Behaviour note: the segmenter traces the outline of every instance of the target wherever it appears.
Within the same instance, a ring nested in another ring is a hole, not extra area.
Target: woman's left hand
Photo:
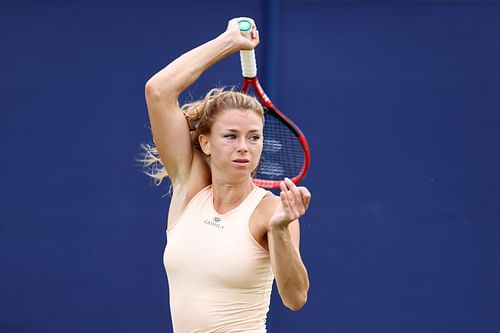
[[[302,186],[297,187],[290,179],[286,178],[280,184],[280,202],[270,220],[269,225],[270,228],[283,228],[289,226],[287,225],[304,215],[309,205],[311,194],[307,188]]]

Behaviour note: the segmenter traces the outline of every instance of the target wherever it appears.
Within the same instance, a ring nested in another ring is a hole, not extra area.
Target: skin
[[[211,174],[220,174],[219,184],[248,183],[248,175],[258,166],[263,145],[263,124],[262,117],[256,112],[252,110],[248,110],[228,109],[219,113],[209,135],[200,135],[199,139],[200,145],[204,153],[210,156],[210,164]]]
[[[190,141],[188,124],[178,106],[178,98],[181,93],[197,80],[204,71],[219,61],[232,54],[241,50],[253,49],[259,42],[259,36],[255,26],[248,37],[240,33],[236,18],[228,22],[226,31],[214,39],[182,55],[152,77],[146,84],[146,99],[155,143],[172,182],[173,193],[169,210],[169,226],[175,224],[191,198],[207,185],[212,185],[215,209],[220,213],[228,212],[240,204],[254,187],[250,174],[258,164],[262,150],[262,118],[256,111],[235,109],[222,110],[217,116],[209,134],[199,136],[199,142],[203,152],[194,149]],[[261,201],[250,219],[250,229],[256,240],[269,251],[278,291],[285,306],[293,310],[298,310],[306,303],[309,286],[307,271],[301,258],[299,249],[300,235],[300,225],[298,220],[307,210],[311,196],[307,188],[295,186],[288,178],[282,181],[280,196],[268,195]],[[208,166],[203,155],[210,155]]]

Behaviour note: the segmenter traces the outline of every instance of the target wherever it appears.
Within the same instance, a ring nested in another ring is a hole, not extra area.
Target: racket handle
[[[250,50],[240,50],[240,57],[242,73],[243,77],[249,78],[253,78],[257,76],[257,71],[255,53],[254,49]],[[238,22],[241,34],[245,36],[249,37],[253,26],[253,21],[248,18],[241,18]]]

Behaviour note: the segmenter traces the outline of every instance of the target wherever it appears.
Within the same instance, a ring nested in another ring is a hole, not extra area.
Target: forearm
[[[307,295],[309,287],[309,283],[307,271],[301,259],[299,251],[293,241],[290,233],[288,227],[277,227],[269,230],[268,235],[269,248],[273,269],[278,290],[284,304],[292,310],[297,311],[304,305],[307,300]]]
[[[204,71],[224,58],[238,50],[230,37],[225,32],[216,38],[205,43],[197,47],[182,55],[153,76],[147,83],[147,89],[150,95],[157,96],[169,96],[175,98],[197,80]]]

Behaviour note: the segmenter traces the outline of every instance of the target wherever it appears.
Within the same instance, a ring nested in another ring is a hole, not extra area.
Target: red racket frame
[[[250,78],[244,77],[243,80],[242,92],[247,94],[250,86],[253,88],[256,96],[262,105],[268,109],[268,112],[274,113],[283,123],[285,125],[293,131],[302,146],[304,153],[304,162],[301,170],[298,175],[290,178],[293,183],[298,184],[306,175],[310,165],[310,149],[307,141],[304,135],[300,129],[274,105],[263,89],[258,80],[257,77]],[[276,189],[280,187],[281,180],[276,180],[254,179],[254,183],[258,186],[266,188]]]

